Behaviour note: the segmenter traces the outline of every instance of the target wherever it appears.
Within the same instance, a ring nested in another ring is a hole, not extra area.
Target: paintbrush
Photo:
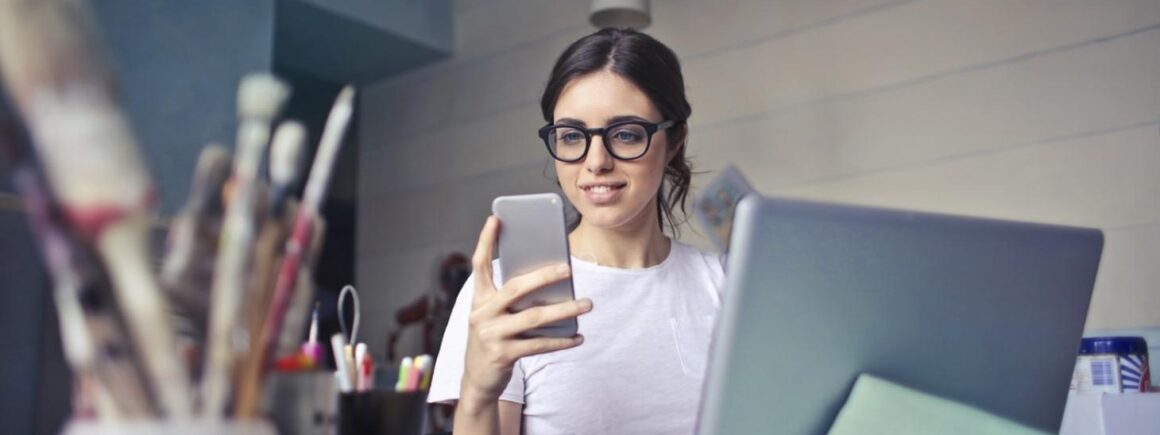
[[[161,267],[160,281],[173,303],[175,311],[192,325],[194,339],[199,339],[205,336],[209,304],[209,289],[212,282],[214,262],[220,233],[223,209],[220,193],[230,175],[230,154],[223,146],[212,144],[202,149],[194,174],[189,195],[183,208],[172,221],[169,236],[169,249]]]
[[[260,362],[253,359],[258,353],[259,336],[273,290],[275,274],[281,258],[281,249],[289,233],[291,223],[286,212],[296,210],[296,202],[290,199],[291,188],[298,175],[301,153],[306,137],[305,128],[298,122],[288,121],[281,124],[275,132],[271,147],[269,171],[271,176],[271,196],[270,213],[260,230],[254,253],[254,266],[244,311],[249,319],[248,330],[249,348],[244,357],[240,358],[237,369],[237,387],[234,410],[236,415],[252,416],[256,412],[257,398],[260,393],[257,376],[262,372]]]
[[[291,186],[297,177],[300,158],[305,139],[305,129],[299,122],[288,121],[281,124],[275,132],[271,147],[269,171],[271,176],[271,195],[270,214],[262,225],[254,253],[254,272],[251,279],[244,311],[250,317],[249,332],[251,350],[255,344],[273,291],[275,272],[281,256],[280,248],[284,244],[292,223],[286,217],[285,210],[297,207],[293,201],[288,205]]]
[[[120,321],[111,310],[113,304],[110,291],[93,272],[82,265],[90,262],[89,255],[78,251],[79,246],[63,230],[43,187],[30,172],[19,171],[15,176],[15,182],[26,201],[26,209],[42,249],[42,253],[47,269],[53,277],[53,298],[58,314],[63,354],[78,378],[89,377],[95,378],[111,392],[111,400],[96,400],[98,417],[107,420],[142,418],[156,416],[157,412],[148,394],[140,367],[134,357],[135,353]]]
[[[178,420],[192,415],[186,370],[173,352],[175,342],[165,303],[150,268],[147,245],[154,191],[125,118],[114,96],[113,78],[101,57],[90,11],[80,2],[60,0],[0,0],[0,68],[7,88],[29,129],[43,162],[47,179],[75,233],[98,253],[110,278],[134,344],[149,376],[149,384],[165,413]]]
[[[272,301],[263,325],[256,354],[250,356],[257,361],[259,372],[265,369],[275,349],[287,310],[296,288],[301,265],[307,262],[319,216],[320,205],[324,199],[334,162],[353,113],[355,90],[350,86],[345,86],[339,94],[329,114],[309,176],[302,202],[297,210],[291,235],[286,243],[282,260],[275,283]],[[256,405],[246,404],[240,408],[253,409]],[[258,377],[259,392],[261,374]],[[248,415],[239,414],[240,418]]]
[[[354,88],[347,85],[339,94],[328,118],[297,215],[295,221],[292,235],[287,242],[283,261],[276,283],[271,309],[265,320],[271,327],[265,330],[280,335],[287,312],[288,306],[293,299],[299,269],[311,260],[309,255],[313,249],[315,237],[321,238],[321,234],[314,234],[320,225],[320,208],[324,200],[334,163],[353,112]],[[263,337],[262,338],[268,355],[276,343],[276,336]],[[309,308],[309,301],[304,305]],[[271,342],[265,343],[268,338]]]
[[[229,394],[235,354],[243,343],[236,343],[238,318],[247,282],[247,273],[254,234],[254,210],[256,203],[259,165],[269,137],[270,123],[290,94],[285,84],[270,75],[256,74],[245,77],[240,84],[238,94],[239,123],[233,179],[233,190],[227,206],[219,243],[219,252],[215,264],[206,355],[201,385],[201,412],[204,417],[216,420],[224,415]]]
[[[156,416],[156,411],[149,397],[141,371],[121,321],[112,306],[111,292],[91,257],[69,232],[36,164],[30,159],[17,128],[4,113],[0,113],[0,148],[11,162],[14,185],[20,194],[33,231],[40,245],[44,263],[53,279],[53,299],[58,313],[63,353],[77,381],[91,385],[91,400],[98,418],[108,420]]]
[[[299,275],[288,305],[285,311],[283,324],[280,330],[271,357],[276,358],[293,354],[299,350],[307,323],[311,304],[314,300],[314,275],[313,270],[317,263],[319,250],[325,234],[325,219],[319,216],[316,223],[308,253],[305,260],[308,264],[301,266]]]

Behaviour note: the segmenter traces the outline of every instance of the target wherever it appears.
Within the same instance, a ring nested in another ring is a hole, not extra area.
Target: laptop
[[[826,434],[860,373],[866,373],[1052,433],[1059,429],[1103,244],[1103,235],[1097,230],[770,198],[747,196],[737,207],[731,240],[724,304],[715,330],[698,423],[698,434]]]

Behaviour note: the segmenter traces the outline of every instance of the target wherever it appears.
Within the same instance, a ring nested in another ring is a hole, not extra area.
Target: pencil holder
[[[374,390],[363,392],[343,393],[339,395],[339,435],[421,435],[426,421],[426,392],[414,392],[402,393],[389,390]]]
[[[148,420],[117,422],[103,422],[83,420],[74,420],[67,423],[61,435],[154,435],[158,434],[171,435],[202,435],[206,434],[221,435],[278,435],[271,424],[263,420],[227,421],[202,421],[196,420],[184,421],[162,420]]]

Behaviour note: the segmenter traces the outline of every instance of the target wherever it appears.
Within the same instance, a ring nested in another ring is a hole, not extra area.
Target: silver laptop
[[[698,423],[698,434],[826,434],[859,373],[867,373],[1053,433],[1059,429],[1103,244],[1102,233],[1096,230],[848,206],[749,196],[738,205],[733,229],[724,305],[716,328]]]

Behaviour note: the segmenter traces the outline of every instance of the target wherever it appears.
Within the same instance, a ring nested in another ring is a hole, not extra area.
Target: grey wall
[[[689,145],[696,169],[710,172],[694,178],[694,193],[727,164],[737,164],[761,192],[827,200],[1104,228],[1108,240],[1087,326],[1091,330],[1160,326],[1160,267],[1160,136],[1160,3],[1155,0],[829,0],[654,0],[652,35],[674,48],[682,61],[693,110]],[[494,195],[553,189],[542,173],[547,162],[533,132],[541,123],[537,102],[553,61],[570,42],[594,30],[586,22],[590,1],[464,0],[456,2],[456,48],[454,57],[374,85],[363,98],[358,268],[368,334],[386,334],[393,311],[432,286],[431,261],[447,250],[470,252]],[[684,231],[685,240],[705,247],[707,242],[693,231]]]

